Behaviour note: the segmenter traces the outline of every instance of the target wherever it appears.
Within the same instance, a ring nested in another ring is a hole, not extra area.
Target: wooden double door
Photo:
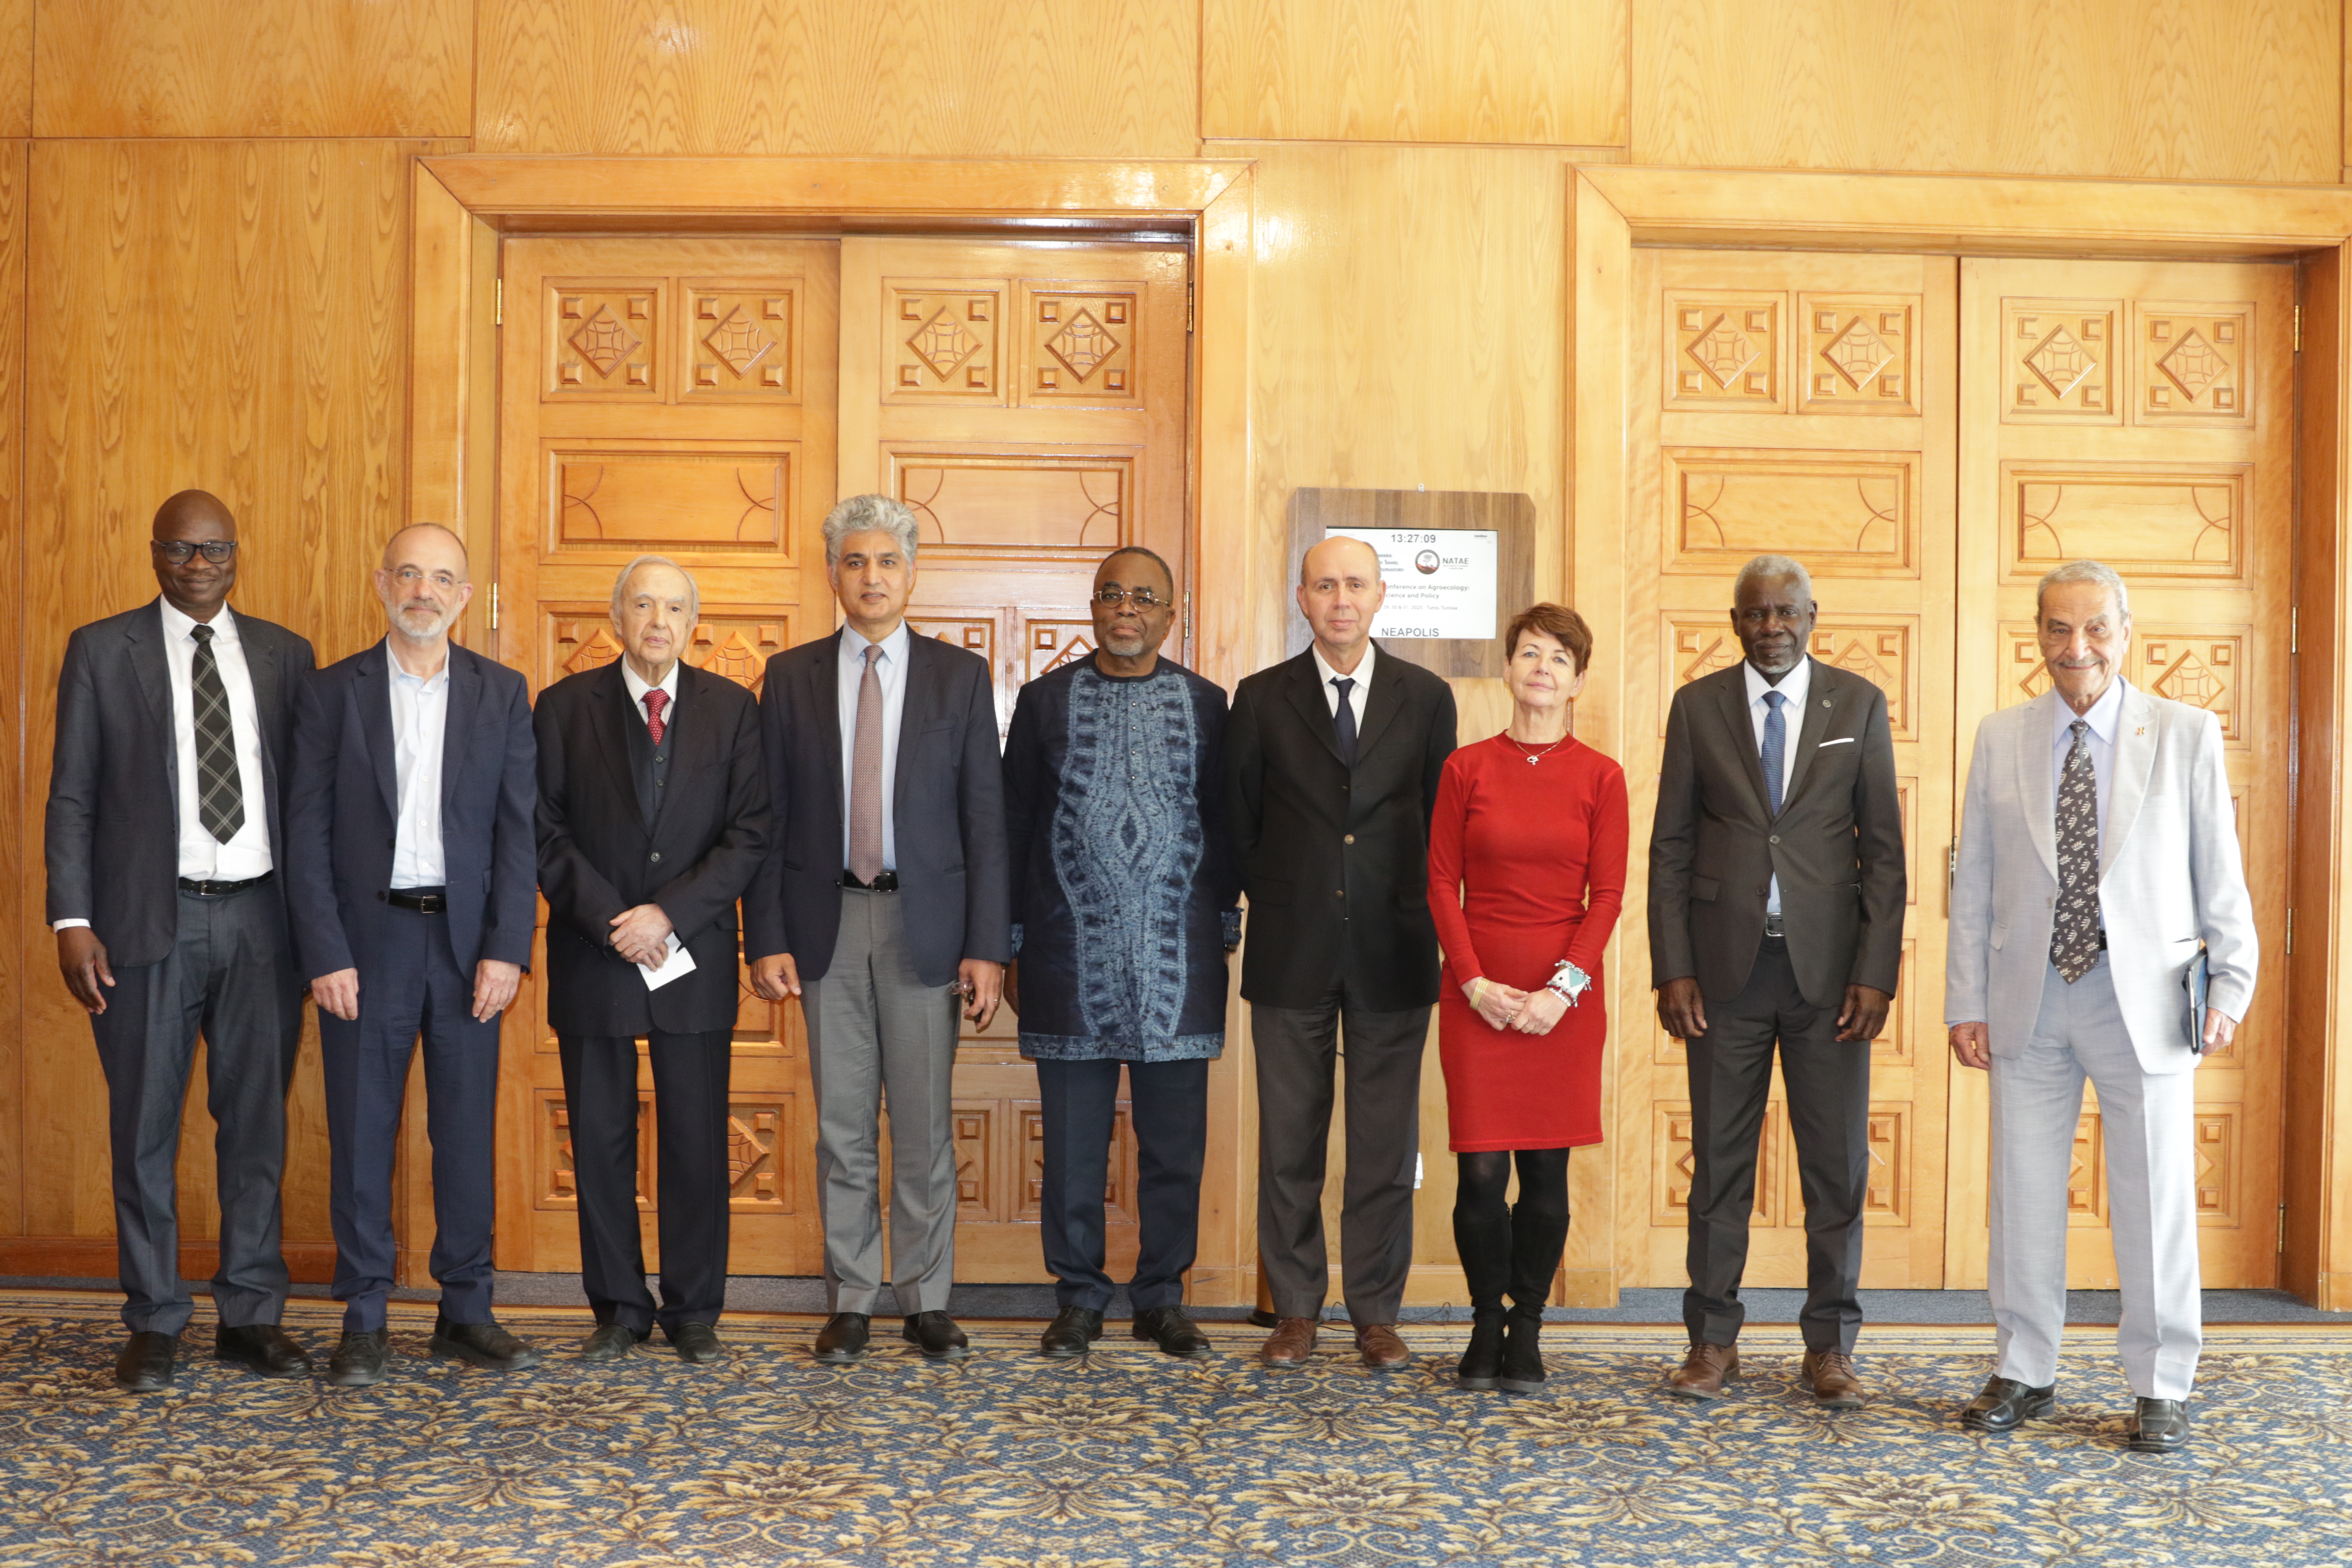
[[[1985,1279],[1989,1130],[1985,1078],[1951,1064],[1942,1016],[1949,856],[1977,722],[2046,689],[2032,625],[2036,580],[2063,561],[2095,556],[2125,575],[2135,616],[2126,679],[2219,715],[2263,950],[2263,982],[2234,1046],[2200,1068],[2195,1140],[2203,1279],[2211,1287],[2270,1287],[2277,1277],[2292,637],[2289,592],[2294,440],[2294,269],[2289,265],[2029,260],[1637,249],[1638,327],[1627,578],[1635,587],[1623,746],[1637,826],[1650,820],[1667,707],[1677,687],[1741,658],[1727,613],[1738,566],[1759,552],[1795,555],[1811,569],[1821,610],[1812,654],[1885,689],[1904,812],[1909,882],[1900,993],[1874,1053],[1864,1285],[1884,1288],[1981,1287]],[[1627,1284],[1682,1285],[1692,1133],[1685,1054],[1648,1013],[1646,931],[1637,911],[1621,929],[1625,1000],[1618,1037],[1618,1257]],[[1777,1075],[1760,1149],[1748,1283],[1804,1283],[1803,1206]],[[2071,1285],[2114,1288],[2105,1137],[2094,1094],[2084,1108],[2069,1184]],[[1646,879],[1638,831],[1627,910],[1642,910]]]
[[[502,251],[496,656],[541,688],[619,658],[607,611],[616,573],[639,553],[668,554],[694,574],[702,602],[688,659],[757,690],[772,654],[836,630],[820,524],[840,496],[879,489],[908,503],[921,527],[911,625],[985,658],[995,678],[1000,731],[1024,680],[1092,650],[1087,599],[1096,562],[1115,544],[1148,544],[1186,578],[1187,256],[1161,246],[1049,246],[907,239],[604,237],[513,238]],[[809,1276],[822,1270],[806,1034],[797,1004],[768,1004],[744,988],[736,1024],[730,1131],[734,1271]],[[952,1119],[960,1189],[958,1277],[974,1280],[1038,1280],[1039,1101],[1034,1069],[1020,1060],[1011,1014],[961,1044]],[[580,1267],[568,1116],[540,967],[508,1016],[501,1058],[499,1267],[570,1272]],[[658,1268],[652,1075],[640,1061],[638,1195],[648,1267]],[[1133,1258],[1131,1143],[1111,1177],[1113,1262]]]

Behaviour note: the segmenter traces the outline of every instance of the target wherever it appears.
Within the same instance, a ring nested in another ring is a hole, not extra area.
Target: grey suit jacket
[[[2182,977],[2203,941],[2210,967],[2210,1005],[2242,1020],[2254,993],[2259,943],[2242,861],[2218,720],[2205,710],[2127,687],[2118,724],[2107,818],[2099,844],[2100,903],[2118,1005],[2145,1072],[2190,1071],[2200,1059],[2189,1048]],[[1981,721],[1970,764],[1954,880],[1947,959],[1946,1022],[1985,1022],[1994,1056],[2014,1058],[2031,1038],[2052,969],[2049,953],[2058,889],[2052,753],[2054,691]]]
[[[1676,692],[1670,711],[1650,854],[1648,908],[1654,986],[1694,976],[1706,999],[1727,1001],[1744,988],[1763,939],[1769,882],[1780,878],[1790,957],[1802,994],[1815,1006],[1838,1007],[1850,983],[1893,994],[1899,979],[1906,874],[1885,694],[1865,679],[1814,660],[1807,705],[1796,731],[1794,768],[1777,818],[1770,812],[1740,664],[1688,683]]]
[[[177,758],[160,598],[138,609],[84,626],[70,635],[61,671],[45,842],[47,921],[88,918],[116,967],[161,963],[177,941],[179,840]],[[256,700],[272,864],[285,868],[281,775],[288,770],[298,685],[316,665],[310,643],[275,624],[238,612],[236,620]]]

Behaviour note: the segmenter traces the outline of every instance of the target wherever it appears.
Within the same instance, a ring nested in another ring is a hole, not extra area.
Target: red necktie
[[[656,688],[647,691],[642,700],[647,710],[649,732],[653,743],[657,746],[662,742],[666,728],[662,716],[663,710],[669,700],[668,694]]]

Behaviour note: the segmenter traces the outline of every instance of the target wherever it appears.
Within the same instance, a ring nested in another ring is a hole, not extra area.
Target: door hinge
[[[2292,956],[2294,949],[2294,907],[2288,906],[2285,915],[2285,951],[2287,955]]]
[[[2290,654],[2299,653],[2299,606],[2290,606]]]
[[[2304,309],[2302,303],[2298,300],[2294,309],[2293,348],[2294,353],[2300,353],[2303,344],[2303,321]]]
[[[1193,283],[1188,278],[1186,287],[1186,331],[1188,335],[1193,332],[1195,319],[1195,295]]]
[[[488,629],[496,631],[499,625],[499,585],[494,582],[489,585],[488,624]]]
[[[494,279],[494,326],[503,327],[503,278]]]
[[[1192,641],[1192,602],[1188,589],[1183,595],[1183,612],[1182,646],[1190,652]]]

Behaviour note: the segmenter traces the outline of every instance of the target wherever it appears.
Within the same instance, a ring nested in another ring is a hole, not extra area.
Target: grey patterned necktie
[[[1777,817],[1782,809],[1786,755],[1786,723],[1782,708],[1787,700],[1784,692],[1769,689],[1765,695],[1768,711],[1760,750],[1760,764],[1766,780],[1771,814]]]
[[[882,650],[877,645],[869,645],[864,651],[865,665],[859,683],[852,759],[848,870],[862,882],[872,883],[883,870],[882,784],[884,706],[877,665]]]
[[[2071,985],[2095,966],[2099,950],[2099,907],[2097,895],[2098,831],[2095,770],[2086,742],[2088,723],[2079,719],[2072,722],[2073,743],[2064,763],[2057,794],[2055,817],[2059,883],[2050,953],[2051,963]]]
[[[212,645],[215,628],[199,624],[192,629],[195,643],[191,672],[199,816],[202,826],[220,843],[231,841],[245,824],[245,805],[230,706]]]

